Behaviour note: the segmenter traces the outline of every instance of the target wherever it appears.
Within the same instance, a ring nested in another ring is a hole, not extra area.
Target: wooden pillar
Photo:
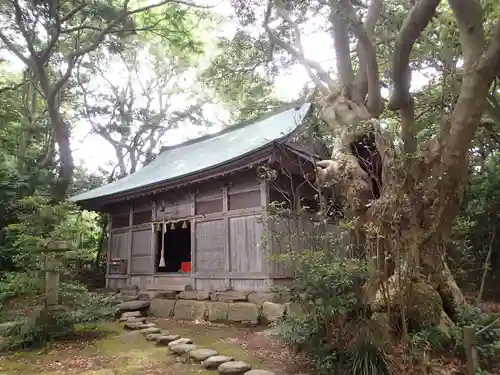
[[[269,227],[271,224],[268,219],[268,215],[269,195],[269,186],[268,182],[264,179],[260,181],[260,190],[261,204],[262,214],[261,216],[262,236],[269,240],[267,241],[265,250],[267,255],[273,254],[273,243],[272,239],[269,239],[271,231]],[[271,275],[272,271],[272,266],[270,265],[274,262],[269,262],[264,260],[263,271]],[[263,242],[263,238],[260,239],[261,243]]]
[[[150,252],[151,250],[151,266],[150,264],[151,270],[151,274],[153,275],[152,282],[154,282],[154,274],[156,274],[156,256],[157,242],[156,225],[155,221],[157,220],[157,215],[156,200],[153,200],[152,203],[151,226],[151,242],[150,240],[151,247]]]
[[[105,268],[106,266],[105,281],[105,287],[108,288],[110,287],[110,280],[108,277],[110,269],[111,259],[112,234],[111,230],[112,226],[112,221],[111,223],[112,218],[110,214],[106,214],[108,219],[106,228],[107,234],[106,255],[106,261]]]
[[[224,247],[225,267],[225,275],[224,284],[226,289],[229,289],[231,285],[230,284],[229,274],[231,270],[231,255],[232,257],[230,246],[230,226],[228,214],[229,208],[229,203],[228,188],[226,184],[222,189],[223,217],[224,223],[225,243]]]
[[[131,287],[131,275],[132,255],[132,248],[133,244],[132,242],[132,238],[133,232],[132,234],[133,216],[133,205],[131,205],[129,209],[129,227],[128,231],[127,256],[127,285]]]
[[[463,344],[466,356],[467,366],[467,375],[475,375],[479,369],[479,365],[477,353],[475,333],[476,333],[474,327],[470,326],[463,328]]]

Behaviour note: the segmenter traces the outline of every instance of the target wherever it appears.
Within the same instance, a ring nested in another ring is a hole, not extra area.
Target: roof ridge
[[[252,124],[266,119],[287,111],[293,108],[299,110],[302,105],[306,104],[306,102],[302,100],[291,102],[282,106],[276,107],[272,110],[264,115],[259,116],[255,116],[254,118],[232,125],[230,125],[219,131],[214,133],[211,133],[198,137],[176,144],[169,146],[165,146],[161,147],[158,156],[163,152],[193,144],[217,137],[218,136],[243,128]]]

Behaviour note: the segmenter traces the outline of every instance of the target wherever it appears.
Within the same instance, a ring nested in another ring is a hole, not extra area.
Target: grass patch
[[[92,375],[217,375],[217,371],[208,371],[195,364],[185,363],[169,353],[166,347],[158,347],[144,339],[138,331],[125,331],[121,324],[113,322],[96,325],[78,325],[69,337],[53,343],[42,350],[24,351],[0,357],[0,375],[61,375],[65,374]],[[158,326],[176,334],[191,338],[199,348],[211,348],[224,355],[248,362],[254,368],[269,369],[268,358],[259,358],[252,349],[247,347],[247,336],[252,330],[228,326],[219,326],[188,324],[172,321],[158,320]]]
[[[0,373],[5,373],[11,375],[53,375],[68,374],[91,375],[105,375],[184,374],[197,374],[198,367],[177,362],[176,357],[169,355],[166,348],[158,347],[148,342],[137,332],[124,332],[118,322],[94,326],[80,326],[75,331],[74,337],[69,340],[54,343],[43,350],[18,352],[0,358]],[[94,338],[89,340],[89,335]]]

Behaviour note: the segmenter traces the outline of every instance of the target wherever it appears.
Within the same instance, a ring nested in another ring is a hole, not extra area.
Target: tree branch
[[[77,13],[85,8],[88,4],[85,2],[82,3],[71,10],[64,16],[60,19],[61,24],[66,22],[73,18]]]
[[[389,102],[388,108],[391,110],[398,110],[409,105],[411,100],[409,91],[411,82],[411,71],[409,65],[409,59],[413,45],[433,18],[440,0],[418,0],[410,11],[396,39],[394,52],[392,62],[392,68],[393,90]]]
[[[364,102],[366,96],[368,92],[368,79],[367,72],[365,67],[360,67],[358,71],[354,80],[353,97],[352,97],[355,102]],[[368,35],[371,36],[373,35],[374,29],[377,22],[380,17],[383,3],[383,0],[372,0],[368,9],[366,18],[364,23],[364,27]],[[359,40],[356,49],[359,53],[361,46]]]
[[[485,41],[483,25],[483,10],[479,2],[472,0],[447,0],[456,18],[457,24],[460,30],[460,36],[464,58],[464,74],[466,77],[470,70],[478,62],[477,60],[483,51]]]
[[[401,138],[403,142],[403,149],[405,153],[410,154],[414,153],[417,148],[416,130],[415,123],[415,115],[414,100],[410,95],[408,103],[400,109],[401,129]]]
[[[493,80],[496,76],[500,75],[500,18],[496,24],[492,39],[491,44],[489,48],[486,52],[483,58],[478,65],[478,73],[486,76]]]
[[[350,56],[348,28],[343,17],[338,8],[338,1],[334,0],[330,0],[331,11],[329,17],[332,25],[337,71],[339,78],[341,87],[348,88],[352,85],[354,80],[353,69]]]
[[[132,10],[128,10],[128,0],[124,1],[124,8],[122,14],[117,17],[113,20],[108,23],[108,25],[95,35],[92,43],[86,47],[83,47],[74,51],[69,55],[69,59],[79,57],[84,55],[96,49],[104,39],[107,34],[120,22],[129,16],[140,13],[157,8],[170,3],[175,4],[186,5],[199,8],[211,8],[211,6],[198,5],[190,1],[180,0],[165,0],[145,6],[137,8]]]
[[[368,85],[368,93],[366,106],[372,116],[377,117],[381,114],[383,108],[382,103],[378,65],[376,51],[372,42],[363,25],[358,19],[355,11],[350,1],[348,0],[341,0],[342,10],[345,16],[349,22],[353,32],[358,39],[360,48],[359,55],[360,67],[364,67],[366,70]]]
[[[55,46],[58,40],[62,30],[61,29],[62,24],[70,20],[80,11],[84,9],[88,5],[85,2],[70,10],[67,14],[60,18],[58,12],[55,12],[54,17],[55,24],[55,28],[52,32],[51,38],[50,39],[40,56],[41,61],[45,61],[50,55],[52,50]]]
[[[22,35],[26,42],[28,50],[33,60],[36,62],[37,55],[34,47],[32,38],[29,34],[25,26],[25,22],[24,20],[23,13],[19,4],[18,1],[12,1],[13,7],[14,5],[16,23]],[[26,65],[30,66],[29,63]]]
[[[296,42],[296,46],[291,46],[276,35],[269,26],[269,24],[272,8],[272,0],[269,0],[265,16],[264,27],[269,36],[272,43],[277,45],[289,53],[299,61],[305,68],[311,79],[322,93],[325,95],[329,95],[331,90],[336,92],[337,86],[333,80],[329,76],[327,72],[316,62],[306,59],[300,39],[300,31],[296,23],[291,18],[287,11],[286,11],[284,3],[280,0],[274,1],[279,15],[292,26],[295,32]]]
[[[191,5],[192,3],[188,1],[178,0],[163,0],[163,1],[138,8],[131,10],[127,10],[128,1],[124,1],[124,12],[113,20],[109,22],[107,26],[101,30],[95,35],[92,43],[86,47],[78,49],[77,48],[72,52],[71,52],[67,58],[68,67],[65,73],[55,85],[50,94],[51,98],[54,97],[71,76],[73,70],[76,63],[79,58],[91,52],[97,48],[108,34],[113,31],[113,27],[125,18],[134,14],[141,13],[167,4],[168,3],[173,3]],[[199,7],[205,7],[203,6],[193,5]]]
[[[470,146],[485,110],[486,100],[492,81],[491,76],[481,74],[476,67],[482,57],[485,40],[483,26],[483,12],[480,3],[475,0],[448,0],[450,7],[455,15],[460,31],[460,35],[464,60],[464,69],[459,96],[454,110],[449,121],[449,130],[442,131],[440,162],[437,167],[442,178],[438,181],[436,189],[439,193],[439,203],[436,216],[437,224],[442,233],[449,233],[452,223],[450,219],[455,217],[460,206],[466,174],[468,161],[467,157]]]
[[[0,38],[7,48],[19,58],[22,62],[28,66],[31,66],[30,61],[27,57],[23,55],[21,46],[18,45],[10,41],[7,36],[0,31]]]

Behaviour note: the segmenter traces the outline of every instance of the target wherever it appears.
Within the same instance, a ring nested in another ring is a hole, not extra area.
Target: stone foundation
[[[280,298],[273,293],[256,293],[230,291],[220,292],[198,291],[169,292],[161,291],[137,291],[136,298],[142,301],[150,301],[149,312],[152,316],[160,318],[177,318],[183,320],[204,320],[212,322],[228,322],[250,324],[255,325],[272,323],[278,321],[287,313],[294,314],[298,307],[289,303],[286,298]]]

